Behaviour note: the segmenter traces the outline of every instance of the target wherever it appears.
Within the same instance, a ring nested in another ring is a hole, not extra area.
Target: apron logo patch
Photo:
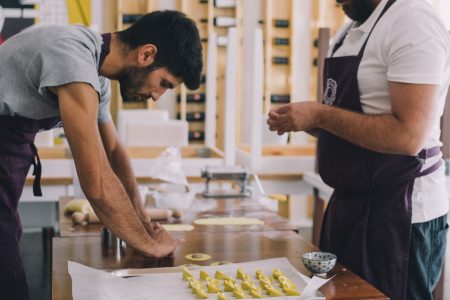
[[[328,78],[327,81],[327,85],[326,89],[324,93],[324,103],[328,105],[332,105],[334,102],[336,98],[337,86],[337,82],[334,80],[330,78]]]

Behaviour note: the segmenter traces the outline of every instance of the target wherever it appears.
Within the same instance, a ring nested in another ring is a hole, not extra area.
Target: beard
[[[373,0],[351,0],[350,3],[352,4],[345,4],[342,6],[345,13],[349,18],[359,23],[360,24],[364,23],[370,16],[375,9],[376,7]]]
[[[151,64],[150,66],[142,68],[136,67],[128,67],[123,70],[119,75],[117,79],[120,85],[120,92],[124,103],[125,102],[141,102],[145,101],[151,97],[149,95],[138,92],[142,89],[149,74],[157,68]]]

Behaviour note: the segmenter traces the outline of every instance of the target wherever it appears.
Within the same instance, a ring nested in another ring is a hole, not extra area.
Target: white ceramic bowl
[[[305,266],[309,271],[316,275],[323,275],[330,271],[335,265],[337,258],[335,254],[324,252],[310,252],[303,254],[302,259]]]
[[[155,202],[157,208],[172,209],[179,209],[184,210],[190,207],[195,197],[196,193],[194,192],[173,192],[169,191],[165,192],[155,191],[153,195]]]

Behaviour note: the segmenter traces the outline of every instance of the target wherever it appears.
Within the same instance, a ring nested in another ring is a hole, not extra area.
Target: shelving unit
[[[241,16],[240,0],[179,0],[179,9],[185,13],[196,22],[203,42],[203,52],[204,56],[203,61],[205,66],[204,70],[208,69],[207,62],[208,44],[211,43],[210,38],[213,33],[216,37],[216,43],[217,49],[216,62],[217,78],[212,78],[217,81],[215,85],[217,98],[216,107],[216,124],[215,133],[216,131],[215,144],[219,149],[223,149],[224,145],[224,116],[222,112],[224,111],[225,79],[225,75],[227,64],[227,35],[229,27],[237,27],[239,32]],[[177,113],[180,119],[185,119],[189,122],[190,138],[190,142],[195,143],[205,143],[205,122],[203,117],[206,113],[205,103],[206,99],[206,85],[202,84],[198,90],[194,91],[188,91],[182,86],[177,97],[178,106]],[[240,86],[237,93],[237,97],[240,97]],[[204,83],[209,79],[204,75]]]
[[[294,17],[293,0],[264,0],[263,6],[264,14],[263,26],[264,32],[264,59],[265,63],[264,68],[264,112],[268,113],[271,107],[275,105],[286,104],[291,102],[292,88],[292,61],[295,54],[293,42],[296,28],[292,26]]]
[[[305,9],[311,7],[300,0],[263,0],[261,10],[263,32],[260,43],[255,39],[252,51],[255,57],[251,81],[255,83],[254,91],[250,97],[251,104],[249,108],[250,136],[248,141],[240,143],[236,151],[236,159],[238,164],[246,165],[252,172],[262,175],[277,175],[282,174],[297,175],[314,169],[315,144],[311,142],[296,144],[291,143],[285,144],[263,144],[263,133],[266,129],[263,120],[271,108],[297,101],[305,101],[304,95],[299,97],[298,84],[304,85],[301,81],[309,71],[299,71],[299,67],[309,67],[309,63],[304,59],[305,55],[309,57],[309,52],[305,51],[305,37],[309,42],[309,36],[303,32],[310,29],[308,22],[301,22],[300,18],[309,16]],[[264,79],[260,78],[259,73],[264,73]],[[308,90],[310,85],[304,84]]]
[[[186,120],[189,124],[189,143],[196,144],[200,144],[204,143],[205,137],[205,114],[206,92],[206,77],[205,72],[202,76],[202,83],[198,89],[194,91],[188,91],[184,85],[179,88],[177,98],[177,119]],[[178,8],[196,22],[202,42],[204,71],[206,70],[206,56],[208,49],[208,5],[207,1],[193,0],[178,0]]]

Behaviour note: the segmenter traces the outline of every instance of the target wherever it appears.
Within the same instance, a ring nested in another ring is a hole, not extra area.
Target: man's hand
[[[183,239],[174,239],[159,223],[155,222],[152,223],[153,229],[153,236],[152,236],[155,240],[157,244],[157,256],[160,257],[166,256],[172,254],[178,245],[185,242],[185,240]]]
[[[316,102],[307,101],[305,102],[297,102],[281,106],[270,110],[267,122],[271,131],[276,131],[280,135],[292,131],[307,131],[307,132],[315,130],[320,122],[319,114],[320,110],[323,105]]]

